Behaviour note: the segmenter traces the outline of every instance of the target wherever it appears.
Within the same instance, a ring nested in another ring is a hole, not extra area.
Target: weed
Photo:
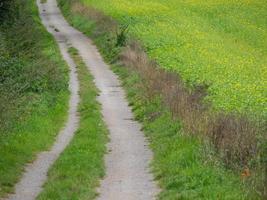
[[[93,10],[97,9],[107,15],[112,17],[122,26],[129,25],[130,28],[127,34],[134,37],[142,44],[144,49],[151,59],[156,60],[160,67],[179,74],[182,79],[190,87],[201,84],[209,84],[208,95],[204,98],[211,103],[212,108],[216,111],[247,113],[252,118],[259,116],[266,119],[266,103],[267,99],[266,84],[266,65],[267,61],[266,52],[267,47],[266,38],[266,19],[267,5],[265,0],[258,0],[248,3],[247,0],[234,1],[210,0],[205,1],[159,0],[144,0],[140,1],[118,0],[82,0],[83,4]],[[96,26],[102,26],[102,21]]]
[[[127,37],[126,35],[128,31],[129,25],[124,25],[126,26],[121,26],[117,32],[116,35],[117,41],[115,46],[117,47],[121,47],[125,46],[127,41]]]
[[[57,134],[64,123],[67,114],[68,102],[68,80],[67,67],[63,61],[55,42],[43,27],[38,17],[38,11],[34,0],[29,1],[25,0],[11,0],[9,1],[0,1],[5,7],[6,13],[2,12],[2,8],[0,8],[0,105],[0,197],[1,197],[13,191],[14,185],[18,180],[23,172],[25,164],[32,161],[38,152],[47,150],[54,141]]]
[[[144,91],[142,95],[146,99],[145,102],[151,102],[159,96],[162,101],[162,105],[167,107],[171,114],[172,118],[181,120],[184,130],[183,134],[200,137],[204,140],[208,137],[219,157],[223,159],[225,167],[233,169],[238,175],[246,169],[249,168],[251,176],[245,179],[245,183],[249,184],[252,189],[263,194],[265,183],[264,179],[265,175],[265,164],[262,160],[266,158],[262,145],[262,141],[266,141],[264,128],[264,121],[255,119],[249,115],[231,112],[215,112],[212,108],[212,102],[206,101],[210,91],[210,85],[204,84],[196,84],[190,87],[185,83],[181,77],[169,70],[165,70],[155,61],[149,59],[143,47],[135,40],[128,39],[127,45],[122,48],[116,48],[116,43],[114,43],[116,33],[115,22],[111,23],[111,27],[107,30],[114,30],[105,32],[104,27],[109,25],[110,18],[102,16],[98,10],[96,15],[92,14],[94,9],[81,4],[77,6],[78,2],[75,2],[67,7],[68,3],[65,3],[64,11],[73,13],[66,16],[71,20],[75,26],[84,31],[86,24],[94,24],[87,33],[94,39],[100,50],[107,60],[122,66],[121,68],[128,68],[138,74],[141,78],[138,84],[138,89]],[[152,121],[162,114],[159,109],[146,117]],[[91,11],[89,15],[85,12],[81,12],[77,7],[81,7],[83,11],[87,9]],[[133,110],[141,107],[138,103],[140,99],[136,98],[137,103],[132,103],[138,107]],[[75,23],[75,20],[81,20],[85,23]],[[137,118],[140,119],[142,115],[137,114]],[[102,21],[104,19],[108,19],[108,21]],[[100,19],[102,23],[97,23]],[[93,15],[94,18],[89,17]]]
[[[41,194],[38,197],[39,200],[77,199],[82,200],[94,199],[97,195],[95,190],[99,183],[99,179],[104,176],[104,162],[103,158],[106,151],[105,145],[107,141],[107,129],[103,121],[102,122],[101,108],[96,99],[98,92],[93,82],[93,77],[90,75],[88,70],[78,54],[76,49],[70,48],[71,55],[77,66],[78,77],[80,84],[80,95],[81,101],[79,105],[80,125],[72,141],[52,167],[49,172],[48,179]]]

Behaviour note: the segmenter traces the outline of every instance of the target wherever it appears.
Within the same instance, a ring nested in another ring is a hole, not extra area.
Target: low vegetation
[[[79,56],[75,48],[71,48],[70,52],[77,66],[78,76],[80,84],[80,95],[81,101],[79,106],[80,122],[79,128],[70,144],[49,171],[49,175],[47,183],[45,184],[43,192],[39,195],[38,199],[41,200],[76,199],[83,200],[95,199],[97,194],[95,190],[99,183],[99,179],[104,176],[104,162],[103,158],[106,150],[105,145],[107,141],[107,130],[102,120],[101,107],[96,99],[98,92],[93,82],[93,78]]]
[[[143,123],[143,129],[150,141],[154,154],[152,169],[162,189],[159,199],[267,199],[267,173],[266,94],[266,15],[267,5],[264,0],[246,1],[215,0],[202,1],[158,0],[154,1],[112,0],[97,1],[93,0],[58,0],[65,15],[72,24],[93,39],[104,57],[121,79],[136,118]],[[48,149],[65,120],[68,102],[67,69],[52,38],[41,25],[34,0],[1,0],[0,6],[0,198],[11,191],[21,175],[25,164],[32,161],[38,152]],[[79,78],[81,83],[81,101],[79,109],[81,120],[80,127],[70,145],[49,171],[49,179],[38,199],[94,199],[97,195],[95,189],[98,185],[99,178],[104,175],[103,162],[107,131],[101,119],[100,106],[96,101],[97,92],[92,79],[76,50],[72,48],[70,52],[78,67]]]
[[[53,142],[60,129],[64,124],[65,118],[67,114],[69,92],[68,91],[68,69],[65,63],[62,59],[56,44],[51,35],[49,35],[40,22],[36,5],[34,0],[9,0],[0,2],[0,198],[8,193],[13,191],[14,185],[20,178],[26,163],[33,161],[38,152],[48,149]]]
[[[118,23],[110,17],[104,15],[99,11],[82,3],[71,1],[59,1],[60,5],[65,15],[73,25],[89,36],[93,39],[108,62],[118,65],[124,65],[120,70],[129,72],[119,72],[121,73],[131,73],[130,77],[136,75],[137,77],[138,92],[132,95],[136,97],[132,103],[136,112],[141,112],[149,109],[148,113],[143,113],[138,119],[144,122],[145,128],[161,118],[165,111],[161,111],[162,105],[169,113],[169,118],[163,117],[165,121],[161,125],[165,128],[162,137],[169,137],[168,133],[174,132],[171,128],[167,129],[163,124],[168,124],[166,121],[170,120],[171,124],[176,127],[182,126],[182,129],[177,128],[176,132],[181,133],[180,137],[198,141],[195,152],[204,151],[207,155],[217,155],[208,157],[214,162],[219,164],[212,169],[219,170],[220,174],[224,168],[233,170],[236,178],[229,178],[229,182],[223,183],[219,177],[215,178],[218,185],[222,184],[231,185],[232,179],[239,180],[233,185],[242,187],[248,184],[250,189],[248,193],[254,195],[253,199],[258,199],[257,195],[264,197],[266,194],[266,135],[263,128],[264,121],[241,113],[237,114],[227,112],[223,109],[219,112],[215,112],[205,100],[210,94],[209,85],[202,83],[194,84],[194,87],[188,87],[188,84],[184,83],[184,78],[180,78],[177,74],[165,70],[154,61],[149,58],[139,43],[132,39],[132,34],[127,32],[132,28],[122,23]],[[173,169],[170,174],[162,174],[159,176],[162,182],[162,187],[166,190],[161,194],[168,193],[168,198],[172,198],[187,189],[183,188],[179,191],[178,187],[169,188],[164,180],[181,175],[178,162],[173,165]],[[175,147],[179,147],[179,141],[171,140],[170,143],[160,143],[158,147],[162,151],[164,145],[170,150],[163,155],[176,155],[180,153],[186,157],[185,152],[181,152]],[[221,198],[246,199],[252,199],[245,191],[243,194],[237,192],[235,197],[230,197],[223,193]],[[158,165],[158,170],[166,171],[176,158],[172,157],[172,159],[166,159],[165,165]],[[201,153],[199,161],[196,156],[195,158],[200,167],[205,169],[209,168],[202,160],[210,160]],[[150,131],[152,144],[161,140],[152,136],[158,132]],[[207,198],[212,198],[203,194],[205,189],[196,194],[200,199],[203,195]],[[161,158],[156,156],[155,163],[160,163]],[[157,102],[156,108],[152,109],[155,98]],[[127,82],[127,77],[122,76],[122,79]],[[189,151],[190,147],[186,145],[185,149]],[[160,130],[160,124],[156,128]],[[229,177],[226,173],[223,176]],[[155,154],[158,149],[154,149]],[[125,65],[128,69],[124,69]],[[217,158],[221,158],[219,162]],[[149,107],[150,102],[152,107]]]
[[[267,118],[266,102],[267,100],[266,81],[267,45],[266,41],[267,33],[267,5],[266,0],[255,0],[251,1],[245,0],[214,0],[196,1],[192,0],[188,1],[178,0],[144,0],[140,1],[130,0],[80,0],[85,5],[93,7],[116,19],[122,26],[129,25],[129,34],[140,40],[150,58],[154,59],[162,67],[179,73],[182,79],[192,86],[200,84],[205,84],[209,85],[208,94],[205,100],[211,103],[215,111],[245,112],[250,113],[253,117],[256,113]]]
[[[168,108],[162,106],[162,102],[160,96],[146,96],[151,91],[143,83],[149,83],[135,70],[119,66],[114,66],[113,69],[120,77],[127,92],[129,101],[133,108],[136,119],[142,122],[144,132],[148,137],[154,154],[154,158],[152,164],[152,168],[157,181],[159,181],[162,191],[158,198],[163,200],[184,199],[190,200],[199,199],[207,200],[222,199],[233,199],[237,200],[246,199],[260,199],[256,191],[246,190],[246,183],[241,181],[239,176],[224,168],[222,162],[217,158],[213,148],[209,143],[196,136],[188,135],[183,128],[182,122],[174,118]],[[249,177],[243,177],[244,181]]]

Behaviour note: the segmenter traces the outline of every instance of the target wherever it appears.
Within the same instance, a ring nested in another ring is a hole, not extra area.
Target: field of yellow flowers
[[[233,111],[245,113],[252,113],[263,116],[267,115],[267,1],[263,0],[192,0],[185,1],[179,0],[81,0],[86,4],[94,7],[113,17],[120,23],[124,25],[129,24],[129,34],[141,41],[150,57],[158,62],[163,67],[178,72],[189,86],[201,83],[205,83],[209,85],[209,94],[206,100],[212,103],[214,110]]]

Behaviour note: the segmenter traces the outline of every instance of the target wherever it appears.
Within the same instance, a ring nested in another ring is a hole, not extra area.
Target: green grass
[[[267,99],[266,80],[267,72],[266,68],[267,60],[267,4],[266,0],[257,0],[253,1],[243,0],[239,1],[235,0],[214,0],[200,1],[192,0],[188,1],[176,0],[144,0],[140,1],[132,0],[79,0],[86,5],[91,6],[101,11],[117,20],[120,24],[124,25],[129,24],[129,34],[141,41],[150,57],[158,62],[161,67],[178,72],[189,85],[193,85],[203,83],[210,85],[208,92],[210,93],[206,99],[212,103],[214,110],[219,111],[238,112],[267,116],[266,103]]]
[[[197,199],[210,200],[218,199],[223,200],[229,199],[233,200],[250,199],[260,199],[255,193],[247,189],[247,186],[241,180],[239,176],[224,168],[222,163],[216,157],[216,155],[210,145],[204,141],[196,137],[189,136],[183,132],[182,125],[179,121],[173,120],[169,111],[163,107],[159,98],[155,98],[149,100],[144,97],[145,92],[144,88],[140,87],[141,80],[138,74],[123,67],[117,66],[113,66],[113,70],[119,75],[127,92],[128,99],[133,108],[136,119],[142,122],[144,131],[150,142],[154,154],[154,158],[152,164],[152,168],[157,180],[158,180],[162,189],[159,199],[166,200],[182,199],[191,200]],[[150,116],[156,116],[155,118]]]
[[[96,99],[98,92],[93,82],[93,79],[85,65],[77,53],[75,49],[71,48],[70,52],[78,67],[78,75],[80,83],[80,93],[81,101],[79,106],[80,120],[80,126],[71,143],[49,171],[49,177],[47,182],[44,187],[44,191],[40,195],[38,199],[41,200],[84,200],[94,199],[97,194],[95,190],[99,183],[99,179],[104,176],[104,160],[103,158],[106,150],[105,145],[107,141],[107,130],[102,120],[102,116],[100,111],[101,107]]]
[[[61,96],[57,96],[57,103],[51,107],[44,102],[43,102],[36,106],[32,111],[31,116],[24,119],[26,121],[19,124],[14,124],[15,127],[12,132],[6,133],[9,135],[0,135],[0,196],[2,196],[13,191],[14,184],[19,180],[23,171],[25,164],[34,161],[35,156],[38,152],[43,151],[49,149],[61,127],[63,127],[63,122],[65,122],[65,117],[67,113],[67,105],[68,95],[63,93]]]
[[[142,122],[145,133],[149,139],[154,155],[152,166],[153,171],[162,189],[160,195],[160,199],[168,200],[181,199],[229,199],[233,200],[244,199],[261,199],[256,193],[257,189],[252,186],[246,186],[251,182],[247,181],[242,181],[239,174],[225,168],[222,162],[218,159],[216,154],[208,142],[195,136],[189,135],[183,132],[182,124],[178,121],[174,121],[169,111],[163,107],[159,98],[150,99],[146,99],[144,94],[147,92],[143,86],[144,83],[136,72],[125,67],[113,66],[113,70],[118,74],[121,79],[126,90],[130,105],[132,105],[136,118]],[[97,25],[86,16],[73,12],[69,9],[71,4],[67,1],[60,1],[63,12],[71,24],[93,38],[100,49],[104,57],[111,61],[109,58],[113,57],[114,49],[110,50],[106,44],[107,41],[105,33],[99,34],[95,38],[94,29]]]
[[[0,92],[1,97],[0,116],[1,123],[0,132],[0,198],[13,191],[14,185],[22,175],[26,163],[32,162],[38,152],[48,150],[53,143],[56,136],[64,124],[67,115],[69,94],[68,87],[68,67],[62,59],[58,48],[53,38],[45,29],[41,24],[39,17],[37,8],[34,0],[28,1],[13,1],[11,5],[13,6],[10,15],[17,17],[11,18],[3,24],[0,24],[0,71],[1,75]]]

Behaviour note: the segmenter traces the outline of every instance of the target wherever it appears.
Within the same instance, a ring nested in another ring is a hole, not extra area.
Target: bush
[[[47,57],[48,56],[43,53],[45,36],[44,37],[45,30],[40,30],[40,27],[32,16],[33,11],[26,0],[0,0],[0,69],[0,114],[0,134],[8,131],[12,126],[13,122],[24,118],[29,104],[34,105],[38,100],[46,95],[45,99],[51,103],[55,102],[55,96],[61,91],[66,89],[67,87],[66,75],[58,65],[57,61]],[[47,45],[53,45],[48,41]],[[48,53],[53,55],[53,51]]]

